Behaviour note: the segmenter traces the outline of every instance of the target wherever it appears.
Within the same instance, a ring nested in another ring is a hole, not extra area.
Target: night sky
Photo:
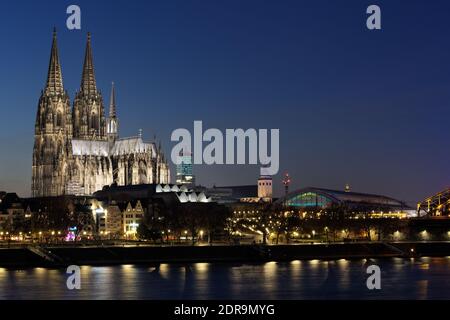
[[[2,43],[0,54],[0,190],[14,191],[23,196],[30,196],[33,139],[37,102],[46,80],[53,25],[58,29],[58,41],[65,87],[72,99],[79,86],[87,32],[91,31],[97,83],[102,92],[106,107],[109,102],[110,82],[115,81],[121,137],[137,134],[140,127],[146,139],[161,138],[167,157],[175,143],[170,142],[170,133],[177,128],[193,129],[193,120],[202,120],[204,128],[280,128],[280,173],[274,177],[275,193],[282,194],[281,178],[287,170],[293,179],[292,189],[309,186],[343,189],[346,182],[356,191],[385,194],[413,203],[448,186],[450,150],[450,1],[432,1],[259,1],[255,0],[191,1],[18,1],[2,3],[0,11],[0,36]],[[198,182],[204,185],[254,184],[260,171],[258,166],[194,166]],[[366,7],[377,3],[382,9],[382,31],[369,31],[366,27]],[[66,7],[71,4],[80,5],[82,13],[82,30],[69,31],[66,27]]]

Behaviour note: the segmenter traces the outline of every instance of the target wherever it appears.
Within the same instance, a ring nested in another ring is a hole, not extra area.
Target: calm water
[[[375,259],[370,261],[381,266],[382,278],[382,289],[377,291],[369,291],[366,286],[366,260],[309,261],[275,262],[260,264],[232,264],[200,263],[187,265],[169,264],[162,264],[158,270],[144,266],[130,265],[102,267],[83,266],[81,270],[82,278],[81,290],[67,290],[65,270],[37,268],[22,270],[9,270],[0,268],[0,299],[7,299],[450,299],[450,256],[442,258],[396,259]]]

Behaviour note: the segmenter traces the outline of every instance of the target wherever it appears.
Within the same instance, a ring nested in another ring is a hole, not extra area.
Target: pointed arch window
[[[58,127],[62,127],[63,123],[63,121],[62,112],[60,111],[58,111],[56,117],[56,126]]]
[[[97,114],[93,113],[91,115],[91,122],[90,126],[92,130],[93,129],[97,131],[98,131],[99,127],[99,119]]]

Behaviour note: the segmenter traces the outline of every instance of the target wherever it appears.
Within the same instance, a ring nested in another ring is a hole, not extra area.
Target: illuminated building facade
[[[284,197],[277,200],[277,203],[289,208],[306,211],[310,209],[327,209],[336,206],[342,206],[354,212],[369,212],[378,215],[388,216],[388,215],[405,217],[408,216],[415,216],[416,211],[403,202],[386,196],[362,193],[352,192],[348,190],[343,191],[319,188],[307,187],[290,193]]]
[[[258,198],[267,199],[269,200],[267,201],[271,201],[273,193],[272,180],[272,176],[261,176],[258,180]]]
[[[137,229],[143,218],[144,214],[144,210],[140,201],[138,200],[136,201],[132,201],[128,203],[123,213],[123,233],[128,237],[132,238],[136,237]]]
[[[108,118],[105,112],[102,95],[97,86],[95,76],[90,34],[88,36],[80,88],[74,99],[72,109],[68,94],[63,85],[63,80],[57,45],[56,32],[54,32],[46,85],[39,98],[35,126],[32,172],[32,197],[40,197],[66,195],[90,195],[104,186],[113,184],[122,185],[131,185],[153,183],[170,183],[170,171],[160,144],[157,148],[155,142],[145,142],[140,131],[138,136],[127,138],[119,138],[119,122],[116,112],[115,86],[112,87]]]

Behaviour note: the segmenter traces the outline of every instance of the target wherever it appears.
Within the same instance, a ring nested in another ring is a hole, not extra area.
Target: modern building
[[[38,104],[35,126],[35,138],[33,152],[32,177],[32,197],[40,197],[66,195],[90,195],[104,186],[113,184],[122,185],[131,185],[151,183],[170,183],[170,172],[168,164],[162,151],[161,144],[157,147],[155,141],[145,142],[140,131],[138,136],[126,138],[119,138],[119,126],[114,85],[111,92],[108,118],[105,113],[102,94],[97,87],[95,75],[90,33],[88,35],[80,88],[75,96],[72,108],[69,96],[63,85],[63,79],[57,45],[56,33],[54,31],[46,85],[42,91]]]
[[[191,187],[195,186],[195,176],[193,175],[193,171],[192,154],[190,153],[180,153],[177,160],[178,163],[176,167],[176,183],[180,185],[185,185]]]
[[[396,215],[401,214],[407,216],[414,216],[416,211],[403,202],[387,196],[354,192],[347,190],[343,191],[320,188],[308,187],[290,193],[286,196],[277,200],[277,203],[292,209],[305,210],[316,208],[321,209],[325,209],[341,205],[356,212],[364,211],[376,214],[391,214]]]

